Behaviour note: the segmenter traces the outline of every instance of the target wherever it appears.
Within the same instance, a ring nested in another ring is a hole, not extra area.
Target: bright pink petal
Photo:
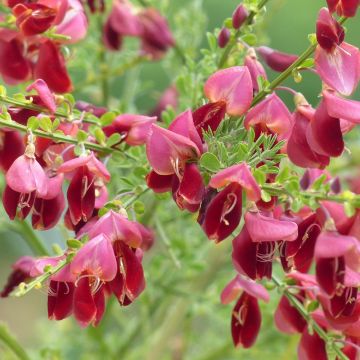
[[[44,104],[50,111],[53,114],[56,110],[55,98],[53,94],[52,94],[44,80],[40,79],[38,79],[26,88],[26,92],[27,91],[35,90]]]
[[[229,115],[236,116],[241,116],[249,109],[253,96],[253,86],[250,73],[247,67],[243,66],[237,66],[218,71],[208,78],[204,87],[205,96],[212,102],[226,101],[226,111]]]
[[[284,241],[292,241],[296,239],[298,235],[298,227],[295,222],[275,219],[271,217],[267,217],[263,215],[259,212],[254,212],[248,211],[245,215],[245,221],[247,229],[253,242],[271,242],[283,240]]]
[[[249,166],[245,163],[240,163],[242,164],[235,165],[220,171],[210,179],[209,186],[216,188],[221,188],[226,186],[231,183],[236,183],[240,185],[244,189],[249,200],[254,201],[260,200],[261,196],[261,190],[255,179],[251,173]]]

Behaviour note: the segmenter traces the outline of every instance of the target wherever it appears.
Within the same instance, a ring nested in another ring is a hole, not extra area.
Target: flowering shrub
[[[360,120],[360,102],[351,98],[360,80],[360,50],[346,41],[345,22],[356,16],[359,0],[328,0],[320,10],[308,48],[298,56],[267,47],[256,38],[257,28],[267,14],[265,10],[270,0],[244,0],[224,22],[222,28],[208,34],[209,47],[196,59],[182,48],[181,33],[171,29],[164,12],[145,1],[8,0],[0,7],[0,74],[5,85],[0,87],[0,168],[4,175],[2,194],[4,225],[22,235],[34,253],[17,259],[0,296],[23,296],[36,289],[46,289],[48,319],[60,321],[72,316],[81,328],[94,327],[93,337],[101,343],[100,358],[113,358],[112,347],[102,337],[111,310],[118,306],[131,308],[139,300],[155,297],[149,311],[165,312],[168,322],[149,338],[156,358],[163,358],[168,339],[186,313],[188,303],[178,299],[173,306],[156,295],[156,275],[146,269],[151,261],[161,261],[160,240],[170,260],[162,270],[169,277],[157,286],[177,294],[177,281],[189,281],[185,292],[198,298],[225,264],[232,264],[232,272],[226,271],[227,284],[218,296],[222,304],[233,304],[232,310],[226,307],[231,324],[229,336],[235,347],[249,348],[256,345],[267,303],[276,300],[276,288],[281,296],[272,315],[277,330],[288,335],[298,334],[298,358],[303,360],[334,359],[358,359],[360,342],[360,232],[360,189],[356,176],[337,177],[333,171],[334,159],[347,156],[347,145]],[[169,60],[168,66],[178,70],[153,110],[140,114],[131,111],[133,76],[125,89],[131,95],[119,106],[110,80],[125,73],[132,75],[138,64]],[[178,273],[191,268],[174,250],[173,240],[179,235],[164,231],[165,222],[176,223],[180,237],[186,233],[188,224],[197,222],[203,234],[191,232],[190,236],[199,238],[195,245],[180,238],[181,247],[201,260],[205,270],[196,277],[178,279]],[[296,88],[309,71],[315,74],[321,87],[318,103],[311,104]],[[95,32],[100,40],[97,63],[88,63],[82,52],[82,41]],[[38,232],[62,227],[67,240],[50,250]],[[19,358],[28,359],[26,352],[2,326],[0,338]],[[100,85],[101,93],[95,96],[95,104],[73,96],[81,86]],[[130,346],[142,328],[141,312],[134,312],[139,325],[133,327],[120,353]],[[283,102],[283,90],[292,95],[293,105]],[[291,76],[296,82],[291,89],[282,83]],[[151,279],[154,290],[147,295],[146,279]],[[227,346],[212,358],[226,358]],[[113,65],[115,52],[121,61],[119,68]],[[212,252],[208,257],[201,246],[209,246]],[[268,68],[279,73],[272,81]],[[81,75],[96,66],[96,73]],[[160,217],[156,213],[158,208],[165,208]],[[53,352],[42,357],[58,358]],[[174,358],[182,357],[180,349]]]

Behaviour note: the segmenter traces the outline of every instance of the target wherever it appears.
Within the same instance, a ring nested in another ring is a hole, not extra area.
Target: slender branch
[[[69,136],[63,135],[59,133],[49,133],[38,129],[32,131],[33,134],[38,136],[44,138],[50,139],[56,142],[62,142],[76,145],[79,143],[78,140]],[[98,144],[90,142],[83,142],[85,148],[91,150],[97,151],[97,152],[109,154],[115,151],[122,151],[116,148],[112,148]],[[0,119],[0,126],[1,126],[27,133],[28,130],[27,127],[14,121],[11,121]]]
[[[350,192],[343,194],[325,194],[320,192],[314,191],[300,191],[297,195],[301,197],[313,198],[317,201],[322,201],[326,200],[339,203],[344,203],[349,202],[356,206],[356,207],[360,207],[360,196]],[[288,191],[281,185],[269,184],[265,184],[260,187],[271,195],[277,196],[284,195],[289,195]]]
[[[48,250],[47,250],[42,241],[37,235],[27,221],[23,220],[17,220],[12,229],[22,236],[31,249],[35,255],[40,256],[48,256],[49,254]]]
[[[12,350],[12,352],[16,355],[18,359],[23,360],[30,360],[30,357],[29,357],[24,349],[18,342],[13,335],[11,335],[8,329],[5,324],[1,323],[0,326],[0,339],[8,348]]]
[[[69,113],[58,110],[51,114],[49,112],[49,110],[43,107],[30,102],[26,102],[4,95],[0,95],[0,102],[3,103],[12,105],[19,108],[27,109],[36,111],[42,113],[49,113],[50,114],[49,115],[53,115],[66,119],[70,120],[72,119],[74,115],[73,113]],[[88,118],[86,114],[85,115],[83,121],[88,123],[95,124],[99,124],[96,120]]]
[[[218,64],[218,68],[222,68],[225,64],[233,48],[236,44],[238,39],[240,36],[242,32],[242,28],[240,28],[235,34],[234,38],[229,42],[224,51],[220,59]],[[244,25],[248,25],[251,24],[254,18],[260,9],[266,5],[266,3],[270,0],[263,0],[259,2],[257,11],[251,11]]]
[[[327,335],[326,331],[313,320],[311,316],[301,302],[286,288],[285,284],[280,281],[277,277],[273,275],[272,279],[276,286],[281,290],[283,294],[289,301],[297,310],[306,321],[313,329],[324,341],[324,342],[330,346],[332,350],[336,353],[337,357],[342,360],[348,360],[348,358],[336,345],[335,341]]]

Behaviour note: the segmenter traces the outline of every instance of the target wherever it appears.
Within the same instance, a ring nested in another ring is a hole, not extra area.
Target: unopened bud
[[[298,59],[298,56],[281,52],[265,46],[261,46],[256,49],[258,54],[260,55],[269,67],[275,71],[282,72],[288,68],[292,63]]]
[[[235,10],[233,13],[232,18],[232,24],[234,29],[239,29],[244,23],[248,17],[249,16],[249,12],[243,4],[240,4]]]
[[[230,38],[230,30],[225,27],[223,28],[222,28],[218,36],[218,45],[220,48],[224,48],[228,43]]]

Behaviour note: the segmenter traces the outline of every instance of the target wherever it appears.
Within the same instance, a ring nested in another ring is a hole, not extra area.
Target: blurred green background
[[[230,331],[231,306],[219,305],[219,296],[222,288],[234,275],[231,263],[229,243],[215,246],[206,239],[191,215],[181,215],[170,200],[157,207],[155,217],[160,219],[171,243],[172,255],[161,239],[146,257],[145,266],[148,287],[137,302],[129,308],[120,308],[117,304],[113,304],[111,313],[107,315],[106,325],[96,329],[80,330],[73,320],[58,322],[48,322],[46,311],[46,294],[39,292],[30,294],[23,298],[2,299],[0,305],[0,319],[7,323],[22,345],[31,349],[34,359],[195,359],[258,359],[262,358],[284,360],[296,358],[297,337],[286,337],[277,332],[272,323],[272,315],[279,295],[273,292],[271,304],[262,307],[264,311],[262,331],[256,346],[252,350],[233,349]],[[318,10],[325,5],[325,0],[269,0],[264,23],[260,25],[265,44],[283,51],[298,54],[308,46],[307,34],[313,33]],[[120,101],[122,110],[145,112],[153,107],[162,91],[173,82],[171,61],[160,63],[146,63],[113,81],[111,105]],[[180,17],[186,15],[189,8],[198,10],[188,15],[187,37],[201,38],[201,46],[206,47],[207,43],[203,27],[210,31],[222,25],[223,19],[230,16],[239,2],[234,0],[167,0],[150,0],[151,4],[166,10],[165,14],[174,29]],[[1,221],[0,249],[0,284],[4,283],[9,272],[9,267],[19,256],[31,253],[20,237],[6,231],[5,221]],[[90,57],[84,58],[98,35],[91,34],[91,39],[84,42],[84,50],[76,50],[83,45],[78,44],[74,51],[74,61],[68,63],[76,86],[89,71],[98,72],[95,60]],[[309,72],[304,74],[302,83],[296,85],[291,78],[287,83],[305,94],[308,100],[316,104],[321,85],[316,76]],[[100,104],[99,84],[95,83],[85,88],[76,89],[75,98],[88,100]],[[360,46],[360,24],[358,19],[352,19],[346,24],[349,34],[346,40],[355,45]],[[61,231],[55,230],[41,234],[46,244],[61,242]],[[111,55],[113,63],[121,62],[126,55],[126,51]],[[11,355],[0,345],[0,359],[12,359]],[[218,267],[208,273],[207,265],[218,258]],[[207,276],[208,286],[203,286],[201,279]],[[173,256],[181,262],[181,267],[176,266]],[[275,75],[269,71],[269,78]]]

